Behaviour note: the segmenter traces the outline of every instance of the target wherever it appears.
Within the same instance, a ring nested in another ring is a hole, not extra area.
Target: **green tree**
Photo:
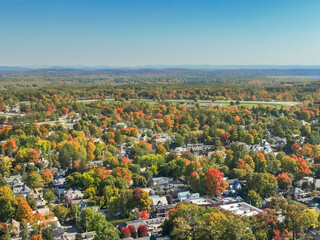
[[[30,236],[27,222],[23,222],[21,225],[21,231],[20,235],[22,239],[23,240],[30,240]]]
[[[96,229],[96,235],[94,239],[95,240],[119,240],[120,238],[118,233],[114,226],[112,224],[105,221],[104,221],[98,229]]]
[[[246,201],[256,207],[262,208],[260,207],[262,207],[262,200],[260,195],[254,191],[253,190],[249,190]]]
[[[145,177],[138,174],[134,174],[132,175],[133,185],[135,187],[146,187],[147,183],[147,181]]]
[[[50,189],[46,189],[44,193],[43,197],[46,201],[50,203],[50,202],[54,202],[56,199],[55,195]]]
[[[68,209],[60,205],[56,205],[53,209],[53,212],[58,219],[59,221],[63,223],[65,220],[68,213]]]
[[[69,207],[68,217],[71,221],[75,223],[79,222],[79,205],[75,204],[71,204],[70,209]]]
[[[84,231],[89,231],[93,230],[91,225],[95,214],[95,211],[91,208],[86,208],[85,210],[81,212],[80,217],[80,222],[81,226],[86,230]]]
[[[0,220],[1,222],[5,222],[8,219],[12,218],[15,212],[15,206],[14,202],[13,193],[11,189],[7,186],[4,186],[0,188]]]
[[[46,227],[42,232],[42,236],[44,240],[54,240],[54,237],[52,228],[49,226],[50,227]]]
[[[292,231],[293,235],[293,240],[298,239],[298,234],[299,234],[301,230],[306,230],[312,227],[314,228],[318,226],[319,224],[318,220],[319,214],[313,210],[309,210],[305,205],[300,204],[294,205],[292,204],[282,205],[282,214],[285,218],[284,222],[287,228]]]
[[[34,189],[38,187],[42,186],[41,177],[42,176],[38,173],[34,171],[27,175],[26,179],[25,181],[28,186]]]
[[[34,196],[33,194],[29,194],[27,197],[27,201],[30,207],[34,210],[36,210],[37,206],[37,203],[35,199],[34,200]]]
[[[250,176],[247,182],[248,182],[248,186],[249,190],[252,190],[259,194],[262,198],[273,196],[276,194],[277,188],[277,181],[274,175],[266,173],[255,173],[251,176]]]
[[[167,153],[167,152],[166,148],[162,145],[158,145],[156,148],[156,149],[155,153],[161,155],[165,157]]]
[[[251,145],[254,143],[254,138],[252,134],[248,133],[244,136],[244,141],[246,144]]]

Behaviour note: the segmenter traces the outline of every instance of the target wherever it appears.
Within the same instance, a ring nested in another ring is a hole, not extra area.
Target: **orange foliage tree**
[[[212,168],[206,172],[206,184],[207,190],[209,194],[217,195],[221,193],[225,190],[225,182],[223,179],[223,175],[218,169],[214,169]]]

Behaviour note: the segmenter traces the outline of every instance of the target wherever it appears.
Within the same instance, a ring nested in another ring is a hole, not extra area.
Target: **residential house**
[[[127,227],[129,225],[133,225],[137,230],[139,226],[142,225],[146,226],[150,235],[161,235],[162,231],[161,225],[164,220],[164,218],[160,217],[156,218],[153,218],[145,220],[140,220],[129,221],[121,224],[117,227],[120,231],[123,227]]]
[[[155,206],[155,213],[156,217],[168,217],[168,214],[170,210],[175,208],[178,205],[176,204],[169,204],[167,205],[159,205]]]
[[[81,120],[80,119],[78,116],[75,116],[71,119],[71,123],[75,123]]]
[[[298,186],[302,187],[304,183],[305,184],[310,184],[310,185],[314,183],[314,179],[315,178],[311,177],[305,176],[307,177],[304,177],[300,180],[299,180],[297,184],[298,184]]]
[[[26,198],[28,194],[31,194],[32,192],[32,191],[28,186],[24,184],[25,185],[14,186],[12,189],[12,190],[14,194],[14,196],[21,195],[25,197]]]
[[[235,191],[241,190],[242,188],[241,184],[238,179],[230,179],[226,180],[229,182],[229,189]]]
[[[65,191],[64,192],[64,197],[67,203],[68,203],[72,202],[70,201],[76,199],[81,199],[85,196],[84,195],[80,190],[71,190],[73,189]]]
[[[293,187],[295,188],[292,188],[290,192],[291,192],[291,193],[296,199],[300,199],[304,197],[307,193],[308,192],[306,192],[301,189],[297,187]]]
[[[208,199],[201,197],[197,198],[186,199],[183,201],[189,202],[196,205],[203,207],[210,207],[214,206],[214,203],[212,202]]]
[[[174,153],[175,153],[179,156],[183,155],[181,154],[188,151],[188,149],[184,147],[178,147],[174,149],[173,152]]]
[[[228,194],[224,194],[220,196],[215,198],[210,199],[210,201],[214,201],[215,203],[215,205],[224,205],[233,203],[237,203],[243,201],[243,199],[239,196],[235,195],[231,196],[228,196]]]
[[[182,182],[177,180],[173,180],[173,178],[161,177],[157,177],[152,179],[153,181],[154,189],[157,190],[166,190],[174,188],[178,188],[183,186],[183,184]]]
[[[261,212],[262,212],[262,210],[253,206],[249,204],[244,202],[240,202],[240,203],[229,204],[225,205],[221,205],[220,208],[224,210],[232,212],[234,214],[242,216],[252,216],[256,215]]]
[[[103,161],[101,160],[96,160],[98,161],[93,161],[88,164],[89,167],[93,167],[96,166],[94,167],[103,166]]]
[[[65,188],[65,182],[66,178],[64,177],[60,177],[58,178],[53,180],[53,186],[56,188]]]
[[[205,150],[207,147],[202,143],[198,143],[194,144],[187,144],[186,147],[189,151],[197,152]]]
[[[118,122],[120,123],[116,123],[114,126],[115,130],[116,129],[128,128],[128,125],[127,124],[123,122]]]
[[[22,175],[18,174],[19,175],[12,175],[6,178],[6,180],[8,184],[12,189],[13,186],[22,185],[23,185],[23,182]]]
[[[6,223],[7,227],[11,230],[11,234],[16,237],[18,237],[18,236],[20,232],[20,222],[18,221],[13,220],[15,219],[10,218]]]
[[[187,199],[191,199],[198,198],[200,197],[199,193],[191,193],[188,191],[184,191],[186,192],[179,192],[177,195],[179,201],[182,201]]]
[[[101,209],[100,208],[99,206],[90,206],[89,201],[89,199],[74,199],[70,201],[70,204],[75,204],[79,206],[79,211],[81,212],[87,208],[89,207],[90,208],[97,212]]]
[[[164,196],[160,197],[157,195],[153,195],[155,196],[150,196],[151,204],[151,208],[155,209],[158,206],[164,206],[168,205],[168,202],[166,197]]]
[[[168,185],[170,181],[171,183],[173,180],[173,178],[163,177],[155,177],[153,178],[152,179],[153,184],[156,188],[157,187],[164,185]]]

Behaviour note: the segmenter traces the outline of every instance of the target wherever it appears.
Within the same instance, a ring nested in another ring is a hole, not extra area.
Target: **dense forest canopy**
[[[24,71],[3,73],[1,83],[4,88],[0,92],[0,239],[20,236],[24,239],[51,239],[55,236],[63,236],[56,229],[57,222],[77,233],[73,238],[82,239],[89,232],[94,233],[94,240],[110,240],[130,237],[165,236],[174,240],[209,239],[241,240],[296,239],[310,236],[319,229],[319,204],[320,152],[320,90],[316,79],[272,79],[260,77],[224,77],[222,82],[215,82],[218,78],[196,75],[208,73],[196,70],[191,82],[182,77],[184,70],[170,70],[178,75],[165,76],[165,70],[142,70],[138,75],[128,70],[106,71],[82,74],[81,70],[39,70],[28,72]],[[230,210],[227,203],[240,208],[247,206],[241,213]],[[21,225],[21,231],[15,231],[13,223]],[[172,84],[163,84],[162,79],[172,79]],[[119,78],[126,83],[120,84],[113,82]],[[168,181],[160,187],[159,180]],[[154,201],[164,201],[159,206]],[[207,80],[212,82],[206,84],[200,83]],[[9,84],[8,79],[17,79]]]

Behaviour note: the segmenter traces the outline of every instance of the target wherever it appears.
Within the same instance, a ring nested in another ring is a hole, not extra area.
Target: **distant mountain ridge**
[[[81,68],[65,68],[56,66],[52,68],[34,68],[12,67],[0,67],[1,77],[10,76],[22,77],[28,75],[28,76],[57,77],[72,77],[79,76],[83,77],[92,76],[115,77],[121,78],[122,77],[138,78],[142,77],[147,78],[159,77],[170,78],[175,77],[184,78],[187,82],[192,78],[196,81],[203,80],[207,78],[240,77],[259,77],[282,76],[320,76],[320,65],[318,69],[314,68],[304,69],[306,68],[279,69],[275,68],[269,69],[260,68],[252,69],[248,68],[240,69],[237,68],[233,69],[202,69],[180,68],[138,68],[127,69],[121,68],[116,69],[114,68],[89,69]]]
[[[118,69],[128,70],[151,69],[184,69],[207,70],[220,70],[255,69],[259,69],[263,70],[272,69],[320,69],[320,65],[205,65],[207,64],[201,65],[189,65],[152,65],[130,66],[118,66],[98,65],[94,66],[78,65],[42,65],[20,66],[0,66],[0,71],[13,71],[43,69],[48,69],[65,70],[69,69],[88,70]]]

